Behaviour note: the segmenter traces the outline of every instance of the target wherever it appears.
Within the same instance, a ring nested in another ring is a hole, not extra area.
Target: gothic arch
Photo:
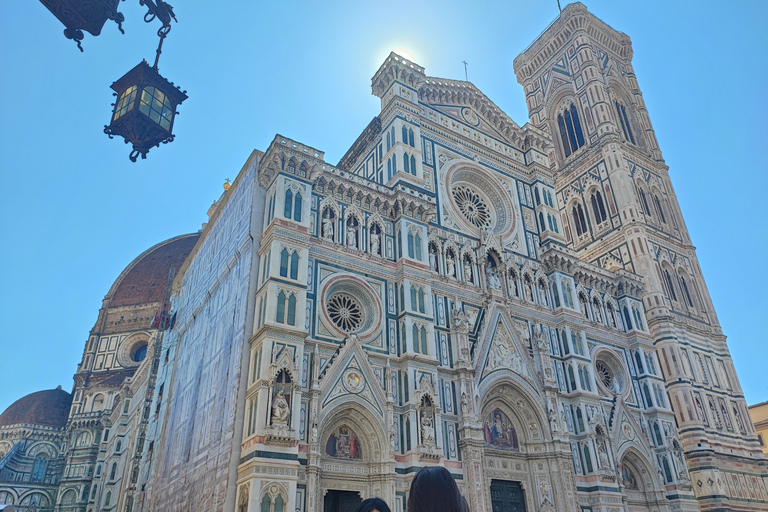
[[[504,372],[499,375],[482,383],[478,388],[480,396],[480,418],[482,422],[496,408],[500,408],[515,425],[520,446],[520,452],[525,453],[525,445],[529,443],[536,443],[552,439],[552,434],[548,425],[548,420],[544,412],[546,406],[538,391],[522,379],[518,378],[511,372]]]

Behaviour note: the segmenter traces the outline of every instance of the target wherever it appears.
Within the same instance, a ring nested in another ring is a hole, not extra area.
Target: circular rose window
[[[511,192],[505,188],[503,184],[491,176],[487,171],[464,164],[460,164],[447,172],[446,190],[451,209],[456,215],[462,224],[466,224],[467,228],[485,231],[498,235],[509,236],[515,228],[514,206],[511,200]]]
[[[615,395],[623,394],[627,389],[628,378],[624,366],[618,357],[608,350],[602,350],[596,356],[594,364],[595,375],[598,382],[604,390]]]
[[[351,334],[359,336],[362,340],[374,335],[381,328],[383,313],[381,303],[377,294],[368,283],[350,276],[336,276],[327,281],[321,288],[320,295],[322,299],[321,319],[330,332],[341,337],[346,337]]]
[[[491,217],[487,203],[484,200],[477,192],[466,186],[459,185],[453,188],[452,193],[454,199],[459,209],[467,220],[480,229],[490,229],[491,225]]]
[[[363,312],[360,303],[351,295],[344,293],[336,293],[329,298],[327,306],[327,310],[330,318],[334,325],[343,331],[348,332],[352,332],[359,328],[363,322]]]

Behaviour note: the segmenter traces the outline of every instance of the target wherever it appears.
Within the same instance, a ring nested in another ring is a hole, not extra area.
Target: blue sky
[[[151,150],[148,159],[134,164],[128,160],[129,147],[102,134],[114,101],[109,85],[143,59],[153,59],[159,23],[145,24],[137,0],[120,3],[126,34],[122,36],[110,21],[96,39],[86,34],[84,54],[62,35],[63,26],[38,2],[0,2],[0,98],[0,196],[4,212],[0,269],[0,411],[25,394],[62,385],[67,391],[104,295],[124,267],[147,247],[178,234],[198,231],[225,178],[234,178],[254,148],[265,149],[277,132],[324,151],[329,162],[336,163],[379,109],[379,100],[370,94],[370,79],[391,50],[406,50],[432,76],[463,79],[466,59],[470,80],[520,125],[528,122],[523,93],[514,76],[512,62],[558,15],[556,1],[407,2],[402,5],[380,2],[283,2],[177,3],[177,17],[160,62],[160,73],[188,91],[189,99],[179,107],[175,142]],[[766,178],[768,46],[768,1],[641,1],[594,0],[586,4],[595,15],[632,38],[637,76],[702,268],[749,404],[768,400],[767,359],[762,319],[768,310],[766,262]]]

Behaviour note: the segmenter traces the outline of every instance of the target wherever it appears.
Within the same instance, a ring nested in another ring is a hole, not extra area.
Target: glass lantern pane
[[[171,125],[173,118],[173,107],[167,96],[161,91],[153,87],[147,87],[142,92],[140,107],[140,111],[166,130],[170,131]]]
[[[127,89],[121,94],[115,107],[115,111],[113,117],[113,122],[132,109],[133,107],[137,92],[137,87],[134,85]]]

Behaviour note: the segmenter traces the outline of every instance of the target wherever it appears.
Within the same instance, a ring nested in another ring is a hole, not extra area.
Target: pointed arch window
[[[579,433],[584,432],[585,429],[584,424],[583,414],[580,407],[576,405],[576,415],[579,432]]]
[[[540,194],[539,189],[538,187],[534,187],[534,197],[536,205],[537,207],[540,203]]]
[[[617,111],[617,115],[619,119],[624,135],[625,139],[633,144],[636,144],[634,136],[628,118],[626,111],[626,107],[622,104],[617,101],[615,105]]]
[[[624,320],[626,329],[625,329],[627,332],[632,329],[632,324],[630,315],[627,307],[625,306],[623,309]]]
[[[577,202],[572,208],[572,214],[576,228],[577,236],[581,236],[587,232],[587,226],[585,217],[583,209],[581,204]]]
[[[640,374],[645,373],[642,362],[642,359],[639,352],[635,352],[634,357],[635,355],[635,360],[637,368],[637,369]]]
[[[293,219],[298,222],[301,222],[302,218],[302,196],[300,192],[296,192],[294,199],[294,204]]]
[[[298,272],[299,256],[297,252],[293,251],[291,255],[290,262],[290,279],[298,279]]]
[[[667,269],[664,269],[663,271],[665,279],[667,285],[669,290],[670,296],[672,300],[677,301],[677,299],[675,291],[673,284],[670,274]]]
[[[654,422],[653,427],[654,435],[657,446],[662,446],[663,442],[658,422]]]
[[[410,173],[410,169],[409,158],[407,153],[403,153],[403,164],[404,170],[406,173]]]
[[[392,171],[392,164],[391,160],[387,160],[387,165],[388,179],[391,179],[393,174]]]
[[[643,391],[646,402],[646,406],[649,408],[655,407],[648,387],[647,383],[643,383]]]
[[[574,371],[572,365],[568,364],[568,373],[571,389],[572,392],[577,390],[578,389],[576,383],[576,381]]]
[[[651,213],[644,190],[640,187],[639,192],[641,206],[643,210],[646,215],[651,216]]]
[[[108,491],[106,494],[104,505],[106,507],[108,507],[110,505],[111,499],[111,491]]]
[[[602,195],[599,190],[598,192],[597,190],[592,193],[591,197],[591,201],[594,217],[597,223],[599,224],[607,220],[607,216]]]
[[[291,219],[292,215],[293,199],[293,194],[292,190],[288,189],[285,193],[284,208],[284,217],[287,219]]]
[[[109,476],[110,481],[115,480],[117,468],[117,466],[116,462],[113,462],[110,472],[110,478]]]
[[[408,134],[408,143],[411,147],[415,147],[414,140],[414,133],[412,129],[409,129]]]
[[[415,253],[415,259],[420,260],[422,259],[422,240],[419,234],[417,232],[414,237]]]
[[[410,157],[410,162],[411,172],[415,177],[417,174],[416,163],[415,158],[412,154]]]
[[[387,138],[386,140],[387,150],[388,152],[391,148],[391,139],[390,134],[391,133],[387,132]]]
[[[564,110],[563,113],[559,114],[557,120],[564,151],[566,158],[583,146],[585,142],[578,112],[573,102],[569,107]]]
[[[408,142],[408,130],[406,126],[404,125],[403,124],[402,131],[402,139],[404,144],[407,144]]]
[[[417,324],[413,324],[412,329],[412,338],[413,348],[416,353],[421,353],[419,341],[419,328]]]
[[[426,329],[423,325],[420,330],[421,348],[421,353],[425,355],[428,355],[427,339],[427,333]]]
[[[662,222],[666,224],[666,221],[663,208],[658,196],[654,194],[654,200],[656,208],[658,212],[659,217]]]
[[[694,307],[694,304],[685,279],[682,275],[679,276],[681,285],[686,299],[690,307]]]
[[[289,255],[287,248],[283,248],[281,252],[280,269],[279,273],[281,277],[288,277]]]
[[[285,323],[285,311],[286,295],[284,291],[280,291],[278,295],[277,302],[276,317],[275,321],[279,323]]]
[[[417,311],[417,294],[416,287],[412,285],[410,289],[411,310],[416,311]]]
[[[425,313],[425,293],[423,288],[419,288],[418,295],[418,311],[421,313]]]
[[[593,466],[591,456],[591,451],[588,444],[583,444],[583,452],[585,460],[585,469],[587,473],[593,472]]]
[[[44,480],[47,468],[47,457],[41,455],[36,458],[33,466],[32,477],[32,482],[41,482]]]
[[[296,294],[290,294],[288,301],[287,320],[287,324],[292,326],[296,325]]]

